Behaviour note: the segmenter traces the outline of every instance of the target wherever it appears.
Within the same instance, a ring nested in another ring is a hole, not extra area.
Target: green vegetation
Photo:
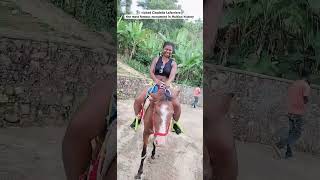
[[[215,51],[215,55],[213,58],[215,64],[246,70],[268,75],[290,79],[295,79],[303,69],[312,73],[312,82],[320,84],[319,68],[320,62],[320,33],[319,29],[320,17],[320,1],[316,0],[234,0],[233,2],[225,5],[224,12],[224,18],[218,31],[218,36]]]
[[[51,0],[51,2],[81,22],[89,26],[94,31],[103,31],[112,33],[118,39],[118,52],[123,57],[125,57],[124,62],[142,73],[149,75],[148,70],[152,59],[158,55],[162,50],[162,45],[164,41],[170,41],[176,44],[176,50],[173,56],[178,64],[178,73],[176,78],[176,82],[191,85],[202,84],[203,63],[202,52],[203,43],[202,36],[202,21],[200,20],[194,22],[190,22],[182,20],[141,20],[139,21],[122,19],[122,15],[126,13],[131,13],[131,8],[132,0]],[[145,9],[181,9],[176,0],[144,0],[139,2],[139,6]],[[117,35],[115,32],[117,27]],[[118,17],[116,22],[116,16]]]
[[[140,72],[149,75],[148,70],[152,60],[155,57],[162,51],[162,46],[164,41],[170,41],[174,43],[176,47],[173,57],[176,61],[178,65],[178,73],[176,77],[176,82],[181,84],[192,85],[202,84],[203,64],[203,58],[202,21],[191,22],[182,20],[124,20],[121,15],[125,13],[120,11],[117,24],[118,53],[125,58],[124,62]],[[139,3],[142,8],[147,9],[180,9],[176,1],[162,0],[164,1],[152,0],[148,0]],[[125,1],[117,2],[125,7],[118,10],[125,9],[127,10]]]

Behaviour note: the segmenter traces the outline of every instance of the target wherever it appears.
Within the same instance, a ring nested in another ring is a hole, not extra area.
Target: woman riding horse
[[[153,138],[152,142],[153,144],[153,148],[151,158],[155,160],[156,146],[163,145],[165,144],[165,139],[169,132],[170,123],[174,113],[173,103],[178,96],[180,91],[175,91],[174,93],[170,93],[168,89],[164,85],[160,86],[156,85],[158,91],[155,93],[151,92],[149,100],[150,104],[146,109],[143,114],[144,125],[143,138],[143,146],[141,156],[141,160],[138,172],[134,179],[140,179],[143,172],[143,167],[144,161],[147,155],[147,147],[149,142],[149,138],[153,133]]]
[[[157,88],[153,88],[157,85],[165,85],[166,87],[170,87],[172,82],[174,81],[177,70],[177,65],[175,61],[171,57],[174,50],[174,44],[170,42],[165,42],[163,45],[163,50],[160,56],[154,58],[150,67],[150,75],[152,79],[156,85],[150,88],[145,88],[135,100],[134,104],[135,118],[133,122],[130,126],[134,129],[137,129],[137,127],[141,122],[141,118],[142,118],[140,113],[143,107],[147,94],[152,93],[156,93]],[[181,106],[176,97],[172,102],[174,110],[173,118],[176,122],[173,122],[173,127],[176,133],[179,134],[182,132],[181,129],[177,123],[180,117],[181,111]]]

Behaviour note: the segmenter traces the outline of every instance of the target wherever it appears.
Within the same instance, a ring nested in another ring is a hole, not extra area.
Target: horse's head
[[[165,101],[171,101],[178,97],[180,93],[180,90],[176,90],[172,91],[168,88],[163,85],[157,85],[158,90],[157,93],[152,93],[150,94],[152,101],[152,102]]]
[[[154,135],[157,136],[165,136],[168,134],[171,121],[174,111],[172,103],[172,100],[178,96],[180,92],[171,93],[168,89],[164,88],[159,88],[158,92],[150,95],[151,97],[151,101],[153,109],[153,113],[152,117],[154,130]],[[161,144],[161,142],[157,142],[160,143],[157,145]]]

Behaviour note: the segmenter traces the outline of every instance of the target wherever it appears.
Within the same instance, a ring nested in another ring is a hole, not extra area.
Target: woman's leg
[[[180,89],[178,87],[174,87],[173,89],[172,87],[172,93],[174,97],[172,101],[173,108],[174,112],[173,117],[174,120],[173,124],[173,128],[175,132],[175,133],[179,134],[182,133],[182,130],[176,122],[178,122],[180,118],[181,112],[181,103],[180,105],[179,99],[178,97],[180,93]]]
[[[182,130],[176,122],[178,122],[180,118],[181,112],[181,105],[178,100],[177,98],[174,98],[172,102],[174,111],[173,117],[174,121],[173,124],[173,128],[175,133],[178,134],[182,133]]]
[[[179,120],[181,113],[181,105],[177,98],[175,98],[172,102],[174,110],[173,118],[175,121],[179,121]]]
[[[137,116],[140,112],[142,108],[142,104],[143,105],[146,94],[149,88],[145,88],[135,99],[134,103],[134,107],[135,115]]]
[[[139,125],[141,121],[141,117],[138,117],[139,114],[143,106],[144,100],[147,92],[149,88],[145,88],[135,99],[134,104],[135,117],[133,122],[132,122],[130,126],[131,128],[135,128],[136,124],[135,126],[137,119]]]
[[[106,125],[105,117],[108,115],[108,111],[106,114],[106,109],[109,109],[109,103],[111,100],[113,89],[111,88],[113,83],[108,80],[102,80],[97,82],[91,90],[86,100],[83,105],[79,107],[79,110],[75,114],[71,120],[65,133],[62,144],[62,156],[65,172],[68,179],[78,179],[87,169],[90,164],[92,153],[91,140],[96,137],[103,133]],[[117,173],[115,172],[109,172],[112,173]]]

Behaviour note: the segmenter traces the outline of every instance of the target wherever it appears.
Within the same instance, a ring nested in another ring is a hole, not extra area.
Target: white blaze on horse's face
[[[160,116],[162,121],[161,122],[159,130],[161,133],[165,133],[167,128],[166,126],[168,118],[167,120],[168,113],[169,115],[168,105],[166,104],[162,104],[160,107],[160,114],[161,112]]]

